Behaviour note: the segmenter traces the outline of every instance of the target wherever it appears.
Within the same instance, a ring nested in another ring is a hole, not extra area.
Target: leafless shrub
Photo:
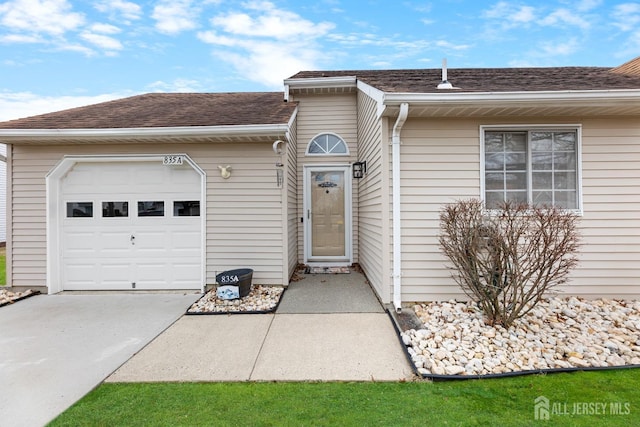
[[[485,210],[482,202],[478,200],[463,200],[445,207],[440,214],[440,246],[453,265],[452,277],[469,297],[481,307],[489,323],[509,327],[516,319],[525,315],[550,291],[557,286],[567,282],[570,271],[576,266],[579,237],[577,229],[578,218],[575,213],[552,207],[534,207],[524,204],[505,203],[497,209]]]

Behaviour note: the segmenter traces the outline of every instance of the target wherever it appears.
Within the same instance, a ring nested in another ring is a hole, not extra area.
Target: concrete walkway
[[[25,426],[43,426],[99,384],[116,369],[181,316],[190,304],[198,298],[199,294],[121,294],[93,295],[37,295],[0,309],[0,427]]]
[[[43,426],[102,382],[204,381],[393,381],[413,378],[413,371],[403,351],[391,320],[376,298],[362,274],[353,273],[336,275],[305,275],[304,279],[290,284],[276,314],[252,314],[183,316],[188,307],[199,298],[200,294],[129,294],[39,295],[0,309],[0,427]]]
[[[160,336],[108,378],[108,382],[177,381],[394,381],[413,378],[413,371],[403,351],[391,320],[374,295],[362,274],[352,272],[351,274],[324,275],[305,275],[303,280],[291,283],[285,293],[276,314],[184,316]]]

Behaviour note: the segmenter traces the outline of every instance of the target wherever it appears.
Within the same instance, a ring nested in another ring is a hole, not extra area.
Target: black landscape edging
[[[422,376],[419,372],[408,351],[408,347],[404,343],[402,339],[401,332],[390,310],[387,308],[385,310],[390,319],[393,326],[402,349],[413,371],[415,376]]]
[[[582,367],[560,368],[539,369],[535,370],[513,371],[504,373],[479,375],[448,375],[426,374],[421,374],[412,359],[407,346],[402,339],[402,332],[398,327],[389,309],[385,309],[394,327],[404,353],[415,374],[423,379],[428,379],[434,381],[454,381],[480,379],[487,379],[513,377],[540,374],[569,373],[583,371],[595,371],[616,370],[640,368],[639,364],[598,367]]]
[[[40,291],[36,290],[26,295],[24,295],[20,297],[0,304],[0,307],[4,307],[3,306],[15,304],[17,302],[36,295],[40,294]]]
[[[273,308],[268,310],[254,311],[233,311],[211,312],[189,312],[189,307],[184,315],[221,315],[256,314],[267,314],[275,312],[278,308],[285,292],[287,288],[283,286],[283,290],[280,294],[278,300],[276,304]],[[195,302],[191,305],[195,304],[207,295],[208,292],[204,294]]]

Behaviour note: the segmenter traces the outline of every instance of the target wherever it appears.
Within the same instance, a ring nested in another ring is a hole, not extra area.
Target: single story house
[[[449,299],[464,296],[453,281],[438,245],[439,213],[445,204],[468,198],[481,198],[489,204],[505,199],[550,203],[579,212],[583,241],[579,264],[564,292],[589,297],[640,298],[640,62],[640,57],[616,68],[590,67],[378,70],[301,72],[284,81],[284,93],[155,93],[0,123],[0,143],[7,144],[8,207],[7,252],[7,280],[13,287],[41,287],[49,293],[72,290],[202,289],[224,270],[243,267],[254,268],[254,283],[286,285],[298,265],[343,266],[358,263],[382,302],[400,307],[405,302]]]

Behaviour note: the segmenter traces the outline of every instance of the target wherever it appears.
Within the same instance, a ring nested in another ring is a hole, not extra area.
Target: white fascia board
[[[296,78],[286,79],[284,82],[286,87],[290,89],[316,89],[327,88],[356,87],[357,81],[356,76],[339,76],[335,77],[305,78]]]
[[[178,137],[235,136],[255,136],[282,135],[289,130],[289,124],[274,124],[258,125],[240,125],[206,126],[162,127],[138,128],[112,128],[90,129],[0,129],[0,138],[48,137],[116,137],[121,138],[132,137]]]
[[[405,102],[424,105],[433,104],[464,104],[487,103],[523,103],[568,102],[600,102],[609,101],[613,102],[628,101],[640,101],[640,89],[623,89],[623,90],[563,91],[540,91],[502,92],[461,92],[450,91],[439,93],[384,93],[384,105],[398,105]]]
[[[384,104],[385,96],[384,92],[372,86],[361,81],[357,81],[357,86],[358,90],[362,92],[374,100],[377,104],[377,118],[381,117],[386,107]]]

